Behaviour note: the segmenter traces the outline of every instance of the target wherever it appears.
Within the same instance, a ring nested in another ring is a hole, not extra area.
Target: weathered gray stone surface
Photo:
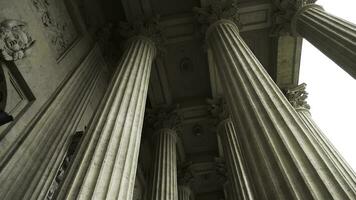
[[[82,63],[94,45],[91,35],[86,31],[78,16],[73,2],[69,3],[67,9],[79,18],[75,19],[78,21],[77,28],[81,29],[81,36],[77,38],[77,41],[70,46],[67,52],[59,61],[52,50],[49,46],[49,39],[45,36],[46,32],[37,16],[31,1],[13,0],[5,0],[0,2],[0,21],[12,19],[23,21],[26,25],[26,30],[36,42],[29,50],[27,55],[21,59],[11,63],[11,65],[1,63],[1,67],[6,71],[10,68],[20,73],[21,79],[31,94],[31,99],[27,99],[23,96],[21,88],[22,84],[15,88],[20,81],[15,78],[11,85],[10,79],[6,80],[8,89],[7,104],[5,108],[5,112],[11,112],[16,105],[25,103],[26,109],[16,110],[14,117],[16,117],[15,121],[7,126],[1,126],[0,131],[1,139],[0,144],[1,148],[0,155],[0,164],[2,168],[15,152],[22,142],[29,138],[31,141],[31,127],[37,123],[36,119],[43,117],[42,115],[46,115],[45,110],[51,103],[56,102],[54,99],[69,79]],[[89,105],[85,111],[82,122],[87,124],[92,115],[89,110],[95,110],[99,100],[100,100],[107,85],[106,83],[110,77],[104,74],[102,74],[93,95],[97,97],[90,99]],[[97,16],[102,14],[100,8],[91,14]],[[97,23],[102,23],[102,18],[96,17]],[[96,7],[93,1],[90,6]],[[97,66],[105,70],[105,66]]]
[[[191,196],[193,195],[190,187],[188,186],[181,185],[179,186],[178,187],[178,200],[190,200],[194,198],[194,197]]]
[[[138,157],[144,113],[151,67],[156,52],[155,45],[148,37],[138,36],[131,39],[120,63],[116,70],[105,97],[97,112],[92,124],[89,128],[80,149],[72,171],[60,194],[59,199],[132,199],[135,180]]]
[[[223,182],[229,192],[225,194],[225,199],[290,199],[354,199],[356,177],[352,170],[322,134],[311,118],[303,94],[291,102],[295,109],[288,104],[266,72],[270,74],[279,86],[284,88],[298,84],[301,37],[283,36],[278,39],[269,36],[274,24],[276,31],[303,36],[354,76],[355,26],[326,13],[316,6],[305,6],[315,0],[281,0],[270,2],[261,1],[225,7],[219,3],[228,1],[131,0],[127,1],[103,0],[1,0],[0,5],[0,22],[7,22],[0,24],[0,66],[4,73],[0,78],[0,108],[14,116],[14,121],[0,127],[0,199],[10,200],[55,198],[60,189],[59,199],[102,199],[145,200],[151,197],[147,185],[155,186],[155,200],[194,198],[208,200],[224,199]],[[155,126],[180,124],[178,146],[173,145],[173,139],[166,135],[154,148],[160,149],[153,160],[151,154],[150,132],[145,132],[145,141],[140,144],[144,107],[152,109],[177,103],[181,106],[175,111],[183,113],[182,119],[172,118]],[[218,148],[216,137],[216,121],[205,102],[206,98],[216,98],[223,94],[228,98],[235,124],[222,122],[220,130],[224,144]],[[165,54],[160,54],[151,67],[148,63],[152,62],[157,46],[144,38],[131,45],[124,64],[118,66],[116,62],[121,58],[121,33],[142,35],[142,31],[156,38],[156,42],[163,43],[162,36],[166,37]],[[85,138],[71,170],[60,168],[63,159],[68,149],[70,138],[78,131],[84,131]],[[208,33],[209,50],[207,55],[203,48],[202,34],[190,9],[199,5],[207,7],[199,10],[200,20],[207,26],[218,20],[227,18],[242,26],[238,29],[228,21],[217,24]],[[139,16],[156,14],[161,13],[162,26],[157,30],[158,18],[153,19],[151,25],[139,22],[134,25],[117,23],[122,20],[134,21]],[[176,164],[185,161],[191,162],[191,174],[176,183]],[[109,79],[114,73],[106,73],[107,63],[117,72],[104,102],[98,107],[109,84]],[[230,181],[226,182],[225,162],[221,159],[215,164],[216,155],[223,156],[221,148],[224,148],[226,163],[230,171]],[[150,79],[149,99],[146,106],[147,80]],[[145,181],[154,173],[156,178],[153,183]],[[137,163],[142,167],[135,179]],[[150,169],[152,161],[160,166]],[[258,189],[249,191],[249,183]],[[282,12],[277,14],[274,5]],[[276,13],[279,20],[275,25]]]
[[[97,87],[99,78],[102,78],[102,65],[106,65],[102,59],[99,48],[95,47],[91,52],[87,58],[75,72],[66,80],[64,85],[58,89],[50,101],[37,116],[30,125],[23,133],[24,140],[20,146],[12,146],[8,149],[2,148],[1,155],[1,159],[2,169],[0,175],[0,179],[2,183],[0,187],[0,195],[1,199],[40,199],[44,198],[48,190],[66,151],[70,140],[71,135],[75,132],[82,116],[89,105],[92,96]],[[14,149],[14,153],[12,153],[11,149]]]
[[[356,25],[347,21],[334,16],[326,12],[319,6],[311,4],[313,5],[306,5],[298,10],[292,21],[292,32],[300,35],[311,43],[336,63],[354,78],[356,78]]]
[[[304,83],[296,87],[288,89],[286,93],[287,98],[291,104],[296,110],[305,125],[309,130],[312,133],[311,136],[316,142],[315,147],[326,152],[325,156],[332,161],[328,163],[330,167],[334,165],[339,173],[334,175],[339,175],[338,179],[345,179],[350,188],[356,188],[356,178],[355,173],[351,167],[347,163],[324,134],[322,131],[314,121],[310,112],[310,107],[306,101],[308,94],[306,91],[306,84]]]
[[[240,134],[236,132],[233,123],[230,118],[228,118],[220,122],[218,126],[218,133],[222,140],[222,144],[224,151],[224,157],[226,161],[227,165],[228,174],[227,178],[229,182],[230,195],[232,199],[250,200],[255,199],[254,194],[253,183],[249,179],[248,171],[247,168],[245,158],[242,153],[241,148],[241,143]]]
[[[260,199],[352,199],[356,198],[355,188],[349,186],[346,179],[339,179],[340,174],[332,164],[331,158],[325,158],[325,152],[316,147],[316,141],[311,138],[311,133],[289,103],[244,42],[239,34],[238,28],[232,21],[223,19],[212,24],[207,32],[207,42],[213,53],[214,59],[218,64],[217,68],[232,115],[236,129],[241,133],[242,146],[249,168],[251,179],[256,188],[256,195]]]
[[[154,162],[152,170],[153,171],[150,186],[151,187],[149,197],[148,199],[153,200],[178,200],[178,193],[177,170],[177,136],[175,130],[166,128],[161,128],[163,129],[158,130],[153,137],[154,143]]]

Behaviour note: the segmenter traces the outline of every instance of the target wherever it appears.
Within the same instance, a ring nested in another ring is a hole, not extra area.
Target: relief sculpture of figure
[[[26,30],[27,25],[23,22],[18,20],[5,20],[0,23],[0,50],[1,52],[0,57],[7,61],[15,61],[23,58],[29,53],[29,49],[33,46],[35,42]]]

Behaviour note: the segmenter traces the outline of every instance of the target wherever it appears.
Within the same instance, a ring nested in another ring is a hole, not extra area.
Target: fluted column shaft
[[[309,110],[304,108],[296,108],[296,110],[303,122],[310,131],[315,139],[319,144],[322,149],[326,152],[326,156],[332,161],[331,164],[337,167],[337,168],[342,176],[352,188],[356,188],[356,177],[354,172],[352,169],[343,158],[328,139],[320,129],[313,119]]]
[[[176,141],[177,143],[176,133],[174,130],[167,128],[162,128],[155,133],[154,138],[154,156],[153,173],[151,187],[150,200],[178,200],[178,195],[177,172],[177,156]]]
[[[192,191],[191,190],[189,186],[181,185],[179,186],[178,187],[178,199],[181,200],[191,200]]]
[[[248,165],[249,173],[256,189],[256,196],[260,199],[356,199],[355,188],[349,187],[345,179],[340,178],[339,173],[335,166],[326,164],[332,161],[324,156],[325,152],[320,148],[310,132],[279,89],[242,39],[236,26],[231,20],[219,20],[210,26],[207,35],[207,42],[213,53],[214,59],[218,64],[217,69],[235,125],[241,134],[242,146]]]
[[[221,137],[223,146],[225,159],[227,164],[227,169],[230,176],[228,176],[229,181],[230,185],[231,194],[230,195],[232,199],[246,200],[250,200],[254,199],[253,193],[253,189],[249,179],[245,161],[241,151],[239,135],[235,131],[234,125],[230,118],[229,118],[222,121],[218,126],[218,133]]]
[[[7,200],[25,199],[30,200],[44,199],[48,191],[60,165],[69,145],[71,137],[75,131],[85,110],[89,104],[96,87],[102,74],[101,68],[104,64],[99,51],[98,47],[95,47],[79,67],[74,70],[62,83],[29,124],[26,129],[23,130],[15,143],[1,143],[0,152],[0,199]],[[14,135],[15,132],[8,132]],[[7,140],[6,136],[3,141]]]
[[[299,10],[292,21],[292,29],[297,33],[306,39],[336,63],[354,78],[356,78],[356,25],[327,13],[320,6],[314,5],[306,5]]]
[[[138,36],[130,39],[122,59],[117,68],[105,97],[85,137],[72,168],[68,177],[73,177],[65,182],[58,199],[93,199],[97,200],[104,199],[132,199],[137,166],[140,142],[149,80],[150,72],[155,53],[155,44],[151,39],[142,36]]]

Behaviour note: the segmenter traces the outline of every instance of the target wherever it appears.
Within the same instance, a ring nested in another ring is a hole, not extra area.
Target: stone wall
[[[94,36],[95,30],[105,23],[100,7],[94,0],[2,0],[0,4],[0,22],[9,19],[14,19],[25,23],[28,31],[35,43],[22,59],[14,61],[1,61],[1,66],[4,72],[7,91],[5,111],[14,117],[14,121],[0,127],[0,179],[2,183],[0,187],[0,199],[36,199],[44,196],[57,169],[69,143],[69,137],[77,131],[84,131],[104,94],[110,78],[106,65]],[[12,190],[16,188],[22,188],[17,191]],[[41,149],[47,152],[42,154]]]

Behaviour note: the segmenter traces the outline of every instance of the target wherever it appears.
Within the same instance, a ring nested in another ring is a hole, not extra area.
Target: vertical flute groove
[[[210,26],[207,35],[207,41],[212,51],[214,59],[219,63],[217,70],[222,82],[224,91],[227,96],[227,101],[231,109],[235,127],[241,135],[241,146],[246,157],[246,162],[251,166],[257,166],[261,169],[254,167],[248,168],[250,179],[260,187],[256,187],[256,197],[263,199],[352,199],[356,198],[355,194],[349,186],[345,184],[346,180],[340,178],[340,174],[330,159],[312,136],[312,134],[300,118],[251,51],[239,36],[238,29],[234,23],[228,20],[221,20]]]
[[[177,155],[176,144],[176,134],[174,130],[167,128],[162,128],[155,133],[154,138],[154,153],[153,174],[150,193],[150,200],[178,200],[177,175],[177,167],[176,169],[177,162],[176,153]]]
[[[241,151],[240,146],[232,121],[230,119],[226,119],[219,123],[218,129],[218,133],[223,140],[224,145],[224,150],[226,157],[226,161],[228,165],[227,169],[232,176],[229,177],[229,183],[231,184],[231,188],[232,194],[230,194],[233,199],[250,200],[255,199],[253,192],[253,186],[250,182],[248,172],[246,168],[246,164],[244,160],[243,161],[243,156]]]
[[[135,169],[137,169],[137,162],[146,100],[150,70],[155,54],[155,45],[150,39],[143,37],[137,37],[132,39],[114,75],[110,86],[100,108],[96,114],[94,122],[88,130],[78,154],[80,155],[73,165],[73,167],[70,173],[75,176],[65,182],[58,199],[127,199],[132,198],[133,186],[135,179]]]
[[[53,102],[48,103],[42,112],[41,110],[39,117],[34,120],[24,132],[27,136],[24,141],[14,154],[8,163],[4,167],[0,175],[1,184],[0,195],[1,199],[37,199],[44,198],[56,174],[56,170],[59,166],[66,150],[65,148],[69,143],[69,139],[75,130],[76,126],[79,122],[78,118],[82,115],[93,92],[94,87],[97,82],[101,67],[98,67],[97,64],[105,65],[100,62],[100,53],[97,47],[95,47],[77,69],[60,89],[53,98]]]
[[[354,78],[356,78],[356,25],[329,14],[316,5],[312,6],[309,5],[307,8],[301,8],[301,10],[295,17],[296,19],[293,25],[295,26],[296,32],[306,39],[342,68]]]

